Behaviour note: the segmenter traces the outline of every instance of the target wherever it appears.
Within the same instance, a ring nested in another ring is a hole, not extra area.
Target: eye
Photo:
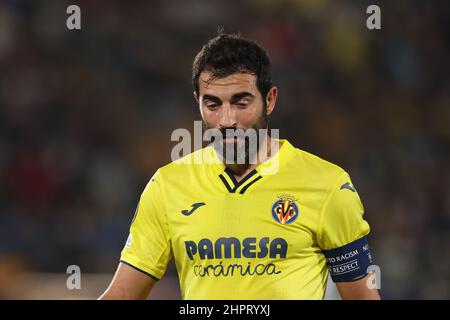
[[[217,109],[218,108],[218,104],[214,103],[210,103],[212,104],[206,104],[206,107],[210,110],[212,111]]]
[[[249,103],[247,102],[240,102],[236,103],[236,106],[240,109],[244,109],[248,107]]]

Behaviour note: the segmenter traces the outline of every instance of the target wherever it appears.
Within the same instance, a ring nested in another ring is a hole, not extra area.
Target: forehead
[[[256,76],[251,74],[245,73],[236,73],[220,78],[216,78],[211,81],[210,80],[212,73],[208,71],[205,71],[200,74],[199,83],[199,90],[200,95],[210,94],[217,96],[230,96],[237,92],[241,92],[246,91],[252,93],[257,94],[257,87]]]

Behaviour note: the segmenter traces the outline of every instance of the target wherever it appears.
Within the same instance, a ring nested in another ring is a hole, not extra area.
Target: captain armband
[[[323,250],[326,260],[327,265],[330,271],[330,274],[334,282],[343,282],[354,281],[362,278],[367,275],[368,267],[373,264],[366,236],[364,237],[338,248],[327,250]]]

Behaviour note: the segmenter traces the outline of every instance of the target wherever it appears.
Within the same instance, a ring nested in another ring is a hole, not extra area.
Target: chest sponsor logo
[[[185,241],[185,245],[186,253],[189,259],[196,262],[193,268],[194,274],[199,277],[212,276],[216,277],[223,276],[227,277],[237,275],[244,276],[267,275],[275,275],[282,272],[273,262],[268,263],[261,263],[253,262],[254,259],[263,259],[267,262],[267,258],[274,259],[286,259],[288,245],[286,240],[282,238],[276,238],[272,239],[265,237],[258,239],[255,237],[249,237],[241,240],[234,237],[221,237],[214,241],[207,238],[202,239],[198,242],[194,241]],[[246,263],[242,263],[240,259],[245,259]]]

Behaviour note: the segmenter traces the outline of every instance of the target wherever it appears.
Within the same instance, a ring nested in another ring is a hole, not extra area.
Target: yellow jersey
[[[163,278],[168,262],[174,257],[183,299],[323,299],[329,271],[335,281],[352,281],[365,276],[371,260],[366,237],[370,229],[368,224],[363,218],[363,206],[348,174],[340,167],[302,150],[295,148],[286,140],[279,139],[280,146],[276,155],[259,165],[238,183],[230,169],[220,162],[213,147],[209,146],[192,153],[159,169],[148,183],[142,194],[130,228],[130,234],[121,255],[121,261],[157,279]],[[272,166],[277,170],[268,170]]]

